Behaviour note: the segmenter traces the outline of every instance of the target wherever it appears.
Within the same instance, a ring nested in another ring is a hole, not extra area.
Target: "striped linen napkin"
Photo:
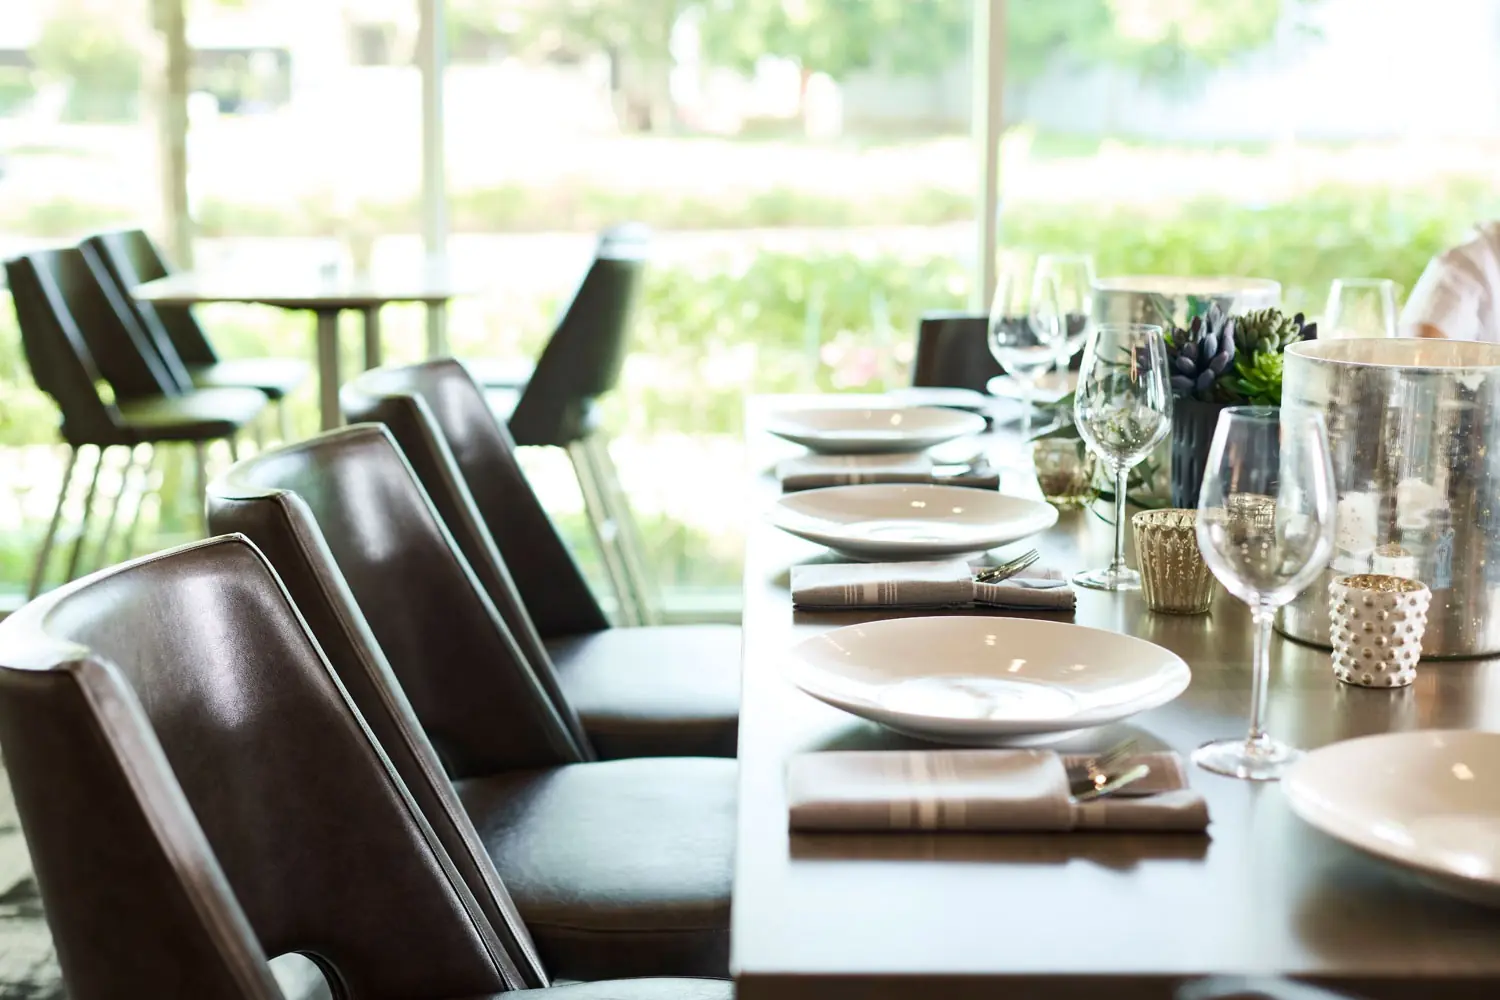
[[[973,578],[974,570],[965,559],[887,563],[837,563],[796,565],[791,568],[791,590],[794,607],[805,610],[821,610],[863,608],[955,608],[975,606],[1067,612],[1074,610],[1077,595],[1067,581],[1056,571],[1032,568],[1023,576],[996,583],[977,583]]]
[[[788,762],[787,781],[790,829],[802,831],[1028,831],[1064,832],[1077,830],[1203,832],[1210,822],[1206,800],[1190,788],[1180,755],[1172,752],[1142,753],[1122,763],[1122,767],[1146,763],[1151,773],[1129,788],[1133,794],[1075,803],[1070,794],[1066,768],[1083,764],[1089,755],[1062,755],[1048,750],[943,750],[935,751],[833,751],[798,754]]]
[[[921,453],[900,453],[868,455],[805,455],[783,460],[776,466],[776,475],[785,492],[853,484],[925,483],[993,489],[999,489],[1000,473],[983,461],[962,471],[941,473],[929,454]]]

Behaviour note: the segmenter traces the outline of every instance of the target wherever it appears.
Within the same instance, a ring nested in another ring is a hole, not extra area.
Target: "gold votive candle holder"
[[[1082,507],[1093,499],[1095,492],[1093,484],[1095,465],[1091,454],[1079,438],[1040,438],[1033,443],[1032,454],[1039,487],[1047,501],[1060,508]]]
[[[1333,648],[1332,665],[1336,678],[1345,683],[1367,687],[1403,687],[1414,683],[1431,599],[1430,589],[1418,580],[1386,574],[1361,574],[1337,577],[1329,583],[1330,636]]]
[[[1184,509],[1164,509],[1139,512],[1132,517],[1132,523],[1137,558],[1144,595],[1150,610],[1175,614],[1200,614],[1208,611],[1214,597],[1216,581],[1201,556],[1196,535],[1197,511]]]

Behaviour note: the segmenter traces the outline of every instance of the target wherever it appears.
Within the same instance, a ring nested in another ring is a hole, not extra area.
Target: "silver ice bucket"
[[[1093,317],[1096,323],[1146,323],[1186,327],[1193,316],[1207,311],[1215,303],[1227,313],[1238,314],[1280,305],[1280,284],[1270,279],[1231,277],[1138,276],[1097,277],[1094,282]]]
[[[1462,341],[1395,339],[1314,341],[1290,345],[1285,354],[1283,410],[1301,407],[1322,414],[1328,428],[1338,497],[1335,554],[1323,576],[1283,610],[1277,627],[1290,637],[1329,646],[1328,584],[1333,575],[1374,572],[1420,579],[1432,589],[1432,600],[1422,656],[1467,657],[1500,653],[1500,345]]]

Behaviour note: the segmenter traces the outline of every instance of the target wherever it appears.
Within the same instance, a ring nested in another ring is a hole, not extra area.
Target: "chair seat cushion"
[[[545,965],[557,977],[585,981],[642,976],[727,976],[737,772],[735,761],[698,758],[657,758],[577,764],[544,770],[520,771],[457,782],[456,790],[527,925]]]
[[[267,396],[257,389],[223,388],[195,390],[176,396],[157,396],[118,401],[117,405],[125,426],[142,442],[167,440],[202,441],[232,436],[256,419],[267,406]]]
[[[606,629],[595,633],[551,639],[545,643],[556,667],[563,691],[574,706],[599,756],[604,759],[655,756],[736,756],[739,708],[741,635],[739,628],[723,624]]]
[[[536,1000],[733,1000],[734,988],[732,983],[724,980],[651,978],[617,980],[556,986],[546,989],[529,990],[504,994],[505,997],[523,997],[530,992]]]
[[[273,400],[280,400],[300,386],[309,376],[310,366],[300,359],[272,357],[221,361],[213,364],[191,367],[190,372],[195,386],[202,388],[241,388],[258,389]]]

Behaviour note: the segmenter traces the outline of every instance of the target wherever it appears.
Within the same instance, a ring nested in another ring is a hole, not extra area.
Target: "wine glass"
[[[1140,589],[1140,575],[1125,566],[1124,538],[1128,470],[1143,460],[1170,431],[1172,404],[1164,339],[1161,326],[1138,324],[1101,324],[1090,332],[1075,396],[1074,410],[1076,426],[1088,447],[1114,471],[1116,511],[1114,556],[1108,569],[1087,571],[1074,576],[1074,583],[1094,589],[1116,591]]]
[[[1321,327],[1327,330],[1326,339],[1393,338],[1397,336],[1396,284],[1389,279],[1358,279],[1340,278],[1332,282]]]
[[[999,272],[989,318],[989,348],[996,361],[1020,386],[1023,411],[1022,431],[1026,436],[1030,434],[1036,378],[1052,365],[1057,350],[1050,338],[1050,329],[1034,327],[1021,303],[1026,290],[1025,273],[1017,266],[1006,266]]]
[[[1066,372],[1072,358],[1085,344],[1092,319],[1095,272],[1091,255],[1047,253],[1039,256],[1031,290],[1029,317],[1033,325],[1041,327],[1058,346],[1056,365],[1060,381],[1065,384]]]
[[[1264,407],[1231,407],[1221,414],[1214,434],[1200,496],[1196,535],[1206,565],[1227,590],[1250,606],[1255,631],[1249,735],[1207,743],[1194,752],[1193,761],[1212,772],[1253,780],[1276,780],[1302,752],[1272,738],[1263,727],[1269,675],[1269,649],[1274,612],[1314,582],[1330,559],[1333,549],[1336,496],[1326,428],[1321,415],[1301,409]]]

